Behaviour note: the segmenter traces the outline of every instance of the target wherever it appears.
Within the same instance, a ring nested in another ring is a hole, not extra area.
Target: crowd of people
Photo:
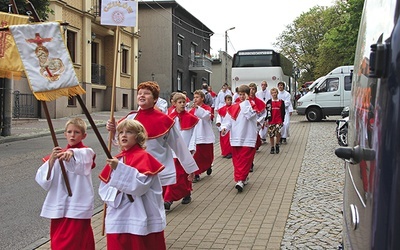
[[[221,153],[223,158],[232,159],[234,186],[238,193],[243,192],[245,186],[249,181],[249,174],[253,171],[255,154],[268,136],[272,154],[279,154],[280,145],[286,143],[289,136],[289,119],[293,110],[290,100],[290,94],[285,91],[285,82],[278,82],[278,88],[267,89],[268,83],[264,80],[258,92],[256,83],[238,86],[234,95],[226,83],[218,93],[213,92],[210,86],[203,84],[201,89],[194,92],[192,102],[184,93],[176,92],[171,94],[169,108],[167,101],[159,97],[160,89],[156,82],[148,81],[139,84],[137,91],[138,110],[132,111],[119,121],[109,120],[106,126],[114,145],[119,147],[120,152],[106,162],[99,176],[101,181],[98,192],[105,205],[105,229],[108,249],[166,249],[164,230],[166,226],[166,217],[165,210],[169,210],[174,202],[181,200],[181,204],[187,204],[191,202],[192,183],[200,181],[203,174],[211,175],[213,170],[215,136],[213,128],[214,124],[219,130]],[[67,122],[64,134],[68,143],[65,148],[57,147],[53,148],[50,155],[44,158],[44,164],[37,170],[36,181],[48,192],[40,216],[50,219],[51,249],[94,249],[94,240],[91,222],[94,203],[94,189],[92,183],[91,170],[94,166],[95,152],[83,144],[86,134],[86,124],[81,118],[73,118]]]

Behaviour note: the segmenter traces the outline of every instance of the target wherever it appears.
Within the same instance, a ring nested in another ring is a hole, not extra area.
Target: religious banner
[[[132,27],[136,26],[137,5],[137,1],[130,1],[108,0],[102,0],[101,9],[101,24],[104,25],[121,26]]]
[[[70,56],[65,46],[60,29],[60,24],[57,22],[47,22],[28,25],[13,25],[9,27],[17,46],[21,59],[23,63],[30,87],[34,95],[38,100],[45,101],[50,101],[62,96],[72,96],[84,94],[85,90],[80,86],[71,61]]]
[[[9,30],[2,30],[0,33],[0,78],[10,78],[19,79],[24,71],[24,68],[21,60],[19,56],[18,51],[13,38]],[[7,27],[10,25],[27,24],[29,20],[29,16],[16,15],[3,12],[0,12],[0,27]]]

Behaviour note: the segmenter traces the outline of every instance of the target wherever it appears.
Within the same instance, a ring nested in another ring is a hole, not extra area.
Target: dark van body
[[[400,0],[366,0],[360,27],[352,80],[352,98],[350,108],[350,114],[348,136],[348,147],[337,148],[335,154],[345,160],[345,181],[343,205],[344,224],[343,229],[343,248],[348,249],[400,249],[400,21],[399,17],[400,9]]]

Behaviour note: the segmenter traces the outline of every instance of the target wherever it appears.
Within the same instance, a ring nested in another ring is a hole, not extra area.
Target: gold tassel
[[[41,92],[33,92],[33,93],[37,100],[44,101],[51,101],[55,100],[59,97],[66,96],[70,97],[78,95],[85,94],[86,93],[84,89],[79,85],[74,86],[69,88],[59,89],[49,91]]]

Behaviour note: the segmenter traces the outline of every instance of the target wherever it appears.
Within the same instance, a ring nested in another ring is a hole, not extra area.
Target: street
[[[1,213],[0,226],[0,249],[7,250],[21,249],[34,242],[44,237],[48,238],[49,230],[49,220],[39,216],[46,193],[35,181],[35,173],[42,163],[42,158],[51,152],[54,145],[50,136],[46,136],[27,140],[0,144],[0,172],[1,170],[0,185],[1,189],[0,196],[1,202],[0,207]],[[102,202],[97,194],[96,188],[100,185],[97,176],[103,167],[105,162],[106,156],[97,139],[94,134],[93,130],[89,129],[87,138],[83,141],[86,145],[92,147],[96,153],[96,167],[92,173],[93,184],[95,189],[95,208],[102,206]],[[66,143],[63,134],[57,134],[57,139],[60,146],[65,147]],[[98,128],[106,141],[107,138],[107,132],[104,127]]]

